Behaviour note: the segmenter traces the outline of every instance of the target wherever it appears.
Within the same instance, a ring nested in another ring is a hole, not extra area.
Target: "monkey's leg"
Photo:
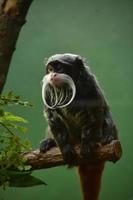
[[[105,118],[103,124],[103,134],[101,140],[104,145],[105,142],[105,144],[109,143],[113,140],[118,139],[118,131],[115,124],[112,119],[111,113],[108,111],[106,111]]]
[[[77,156],[75,151],[70,141],[69,134],[66,126],[63,121],[58,115],[57,113],[54,113],[53,117],[49,119],[49,125],[56,142],[57,142],[58,145],[60,149],[64,160],[69,166],[73,166],[76,165],[77,161]]]
[[[93,149],[95,142],[93,138],[92,137],[92,130],[90,128],[86,128],[82,130],[81,141],[81,152],[82,156],[88,158],[91,153]]]
[[[88,117],[86,121],[86,126],[83,127],[81,137],[81,154],[85,157],[89,157],[89,156],[93,151],[95,147],[96,143],[100,141],[101,142],[103,135],[103,127],[104,115],[104,111],[101,106],[102,105],[96,105],[101,101],[99,98],[99,102],[97,98],[97,104],[92,108],[90,108],[90,112],[88,112]]]

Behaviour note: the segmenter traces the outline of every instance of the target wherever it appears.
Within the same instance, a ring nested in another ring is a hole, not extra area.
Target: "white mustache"
[[[62,83],[59,87],[57,86],[51,85],[50,82],[49,74],[47,75],[45,75],[42,82],[43,83],[42,88],[42,98],[45,105],[47,107],[51,109],[62,108],[68,106],[73,100],[76,94],[76,88],[74,82],[71,77],[65,74],[59,74],[59,75],[61,79],[63,84]]]

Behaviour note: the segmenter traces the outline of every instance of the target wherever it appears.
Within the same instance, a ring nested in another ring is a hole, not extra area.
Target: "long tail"
[[[102,174],[104,167],[104,162],[103,162],[96,164],[92,166],[90,166],[82,165],[78,166],[78,170],[80,177],[81,186],[83,194],[83,200],[98,200],[99,192],[100,192],[101,180]]]

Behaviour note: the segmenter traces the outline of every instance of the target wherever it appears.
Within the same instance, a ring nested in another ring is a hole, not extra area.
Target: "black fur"
[[[49,58],[46,64],[46,73],[48,73],[47,69],[50,64],[56,73],[65,73],[70,76],[73,80],[76,86],[76,94],[75,98],[71,104],[65,108],[52,110],[48,108],[45,108],[45,111],[51,131],[55,139],[55,140],[61,151],[65,162],[69,165],[76,165],[76,154],[73,148],[74,144],[81,144],[81,153],[84,157],[88,157],[93,151],[97,142],[105,143],[109,143],[112,139],[117,139],[117,130],[112,118],[109,108],[99,85],[96,80],[94,76],[86,66],[81,57],[77,55],[71,54],[58,54]],[[40,150],[44,151],[46,142],[41,144]]]

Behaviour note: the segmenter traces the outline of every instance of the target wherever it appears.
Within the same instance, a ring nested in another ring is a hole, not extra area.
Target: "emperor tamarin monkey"
[[[46,117],[48,121],[49,129],[53,136],[49,137],[42,141],[40,146],[40,150],[45,152],[52,147],[57,145],[60,149],[64,160],[69,166],[77,166],[77,156],[73,146],[76,144],[80,144],[81,151],[81,155],[85,158],[89,158],[89,156],[93,151],[95,147],[96,143],[108,143],[114,139],[117,139],[117,130],[112,118],[109,108],[102,91],[95,77],[80,56],[73,54],[67,53],[65,54],[57,54],[52,56],[47,60],[46,67],[46,74],[43,79],[42,96],[45,106],[44,112]],[[104,167],[104,161],[90,168],[91,167],[86,166],[78,166],[81,182],[83,192],[84,200],[97,200],[99,192],[101,179],[101,175]]]

